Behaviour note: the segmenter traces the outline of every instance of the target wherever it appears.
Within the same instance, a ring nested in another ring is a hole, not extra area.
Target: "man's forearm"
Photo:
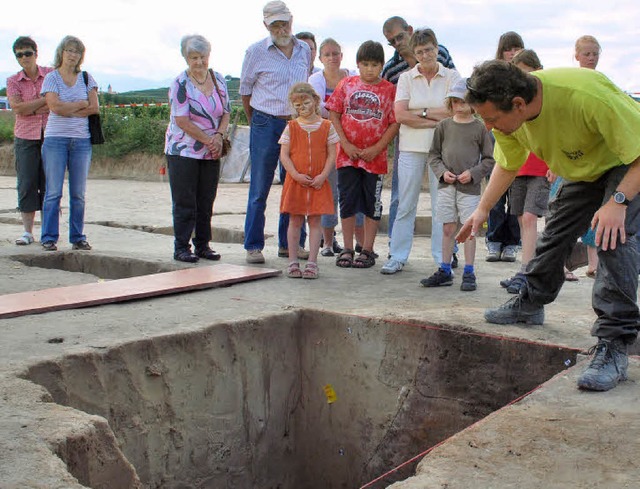
[[[242,102],[243,108],[247,118],[247,122],[250,124],[251,123],[252,113],[252,108],[250,104],[251,99],[251,95],[242,95]]]
[[[495,205],[507,190],[517,175],[517,171],[509,171],[496,164],[494,167],[490,177],[489,183],[484,192],[478,207],[479,208],[488,213]]]
[[[630,166],[624,177],[616,189],[624,193],[627,199],[632,200],[637,196],[640,191],[640,157],[638,157]]]

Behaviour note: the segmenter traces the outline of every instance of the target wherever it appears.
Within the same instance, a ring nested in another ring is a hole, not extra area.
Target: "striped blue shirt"
[[[381,77],[389,81],[395,85],[398,81],[399,78],[402,73],[410,69],[409,65],[396,50],[393,56],[384,66]],[[437,61],[441,63],[445,68],[455,69],[455,66],[449,52],[448,52],[447,48],[442,45],[438,45],[438,52]]]
[[[246,52],[242,68],[239,92],[241,96],[251,96],[250,104],[253,109],[275,116],[291,116],[291,110],[288,100],[288,92],[291,86],[298,82],[306,82],[308,78],[311,54],[308,44],[293,37],[293,52],[290,59],[285,56],[283,52],[274,45],[270,36],[248,47]]]
[[[82,100],[88,100],[88,90],[97,88],[98,86],[91,74],[88,74],[88,87],[85,85],[82,72],[77,74],[76,82],[73,87],[68,87],[64,82],[58,70],[54,70],[46,75],[40,94],[44,95],[49,92],[56,93],[62,102],[74,102]],[[54,137],[89,138],[88,117],[67,117],[58,115],[54,111],[50,111],[50,113],[45,130],[45,137]]]

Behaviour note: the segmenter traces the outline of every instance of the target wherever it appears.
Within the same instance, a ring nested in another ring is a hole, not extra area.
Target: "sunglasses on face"
[[[36,53],[33,51],[24,51],[20,52],[16,52],[15,54],[16,58],[21,59],[23,56],[28,58],[34,55]]]
[[[394,47],[398,44],[402,42],[407,34],[405,31],[401,32],[395,36],[388,40],[388,45],[392,47]]]
[[[470,83],[470,78],[468,78],[466,82],[466,87],[467,89],[476,99],[481,100],[486,100],[487,96],[488,95],[484,92],[475,87],[474,87],[472,83]]]

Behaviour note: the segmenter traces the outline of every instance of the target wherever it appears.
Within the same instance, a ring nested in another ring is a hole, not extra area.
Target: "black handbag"
[[[88,121],[90,136],[90,140],[92,145],[96,145],[103,144],[105,141],[104,135],[102,129],[100,115],[98,114],[92,114],[88,116]],[[85,84],[87,87],[87,94],[88,92],[88,75],[86,71],[82,72]]]

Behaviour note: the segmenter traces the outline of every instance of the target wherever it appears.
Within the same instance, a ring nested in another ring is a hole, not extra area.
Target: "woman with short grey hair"
[[[165,153],[168,161],[169,177],[173,205],[174,249],[174,259],[192,264],[202,258],[210,260],[219,260],[221,255],[210,248],[212,210],[217,191],[224,138],[227,132],[230,116],[230,102],[224,76],[208,67],[211,45],[207,39],[199,35],[188,35],[181,39],[181,52],[188,66],[171,84],[169,94],[171,118],[166,134]],[[190,242],[192,235],[194,248],[192,253]]]
[[[184,59],[187,60],[188,55],[193,52],[200,53],[204,55],[209,56],[211,51],[211,44],[207,39],[200,35],[186,35],[181,40],[181,52]]]

